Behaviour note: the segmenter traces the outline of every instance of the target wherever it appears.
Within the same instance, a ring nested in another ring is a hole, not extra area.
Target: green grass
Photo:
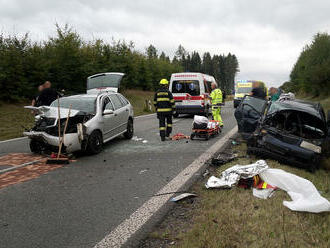
[[[30,105],[29,102],[13,104],[3,103],[3,101],[0,105],[0,140],[4,140],[13,138],[22,137],[22,133],[24,130],[24,128],[31,128],[34,123],[34,116],[30,111],[23,108],[26,105]],[[154,92],[143,91],[135,90],[128,90],[123,93],[129,100],[132,104],[134,108],[134,112],[135,116],[152,113],[146,109],[145,104],[145,100],[151,100],[152,104]],[[152,108],[153,111],[153,105]]]
[[[153,111],[154,111],[153,102],[154,92],[149,91],[133,90],[127,90],[122,94],[130,101],[134,108],[134,112],[135,116],[143,115],[144,114],[149,114]],[[150,100],[152,105],[152,110],[151,112],[146,108],[146,104],[145,102],[146,100]]]
[[[171,223],[171,226],[176,226],[173,231],[169,232],[168,227],[164,230],[158,230],[160,239],[162,231],[166,231],[166,236],[175,241],[176,243],[175,247],[182,247],[186,248],[195,247],[262,247],[329,247],[330,241],[330,213],[324,213],[315,214],[291,211],[282,204],[283,200],[291,200],[285,191],[278,190],[272,198],[266,200],[258,199],[252,195],[252,190],[247,190],[236,187],[224,190],[212,189],[206,189],[204,185],[207,179],[204,179],[193,186],[191,191],[198,194],[197,206],[191,207],[192,210],[185,213],[193,220],[186,223],[181,221],[177,223]],[[328,171],[320,170],[313,174],[303,170],[279,164],[278,162],[271,160],[266,160],[268,164],[271,168],[279,168],[310,180],[322,194],[326,198],[330,199],[330,180]],[[249,164],[258,160],[253,156],[249,157],[245,157],[246,151],[246,144],[233,147],[240,155],[244,157],[223,166],[216,170],[215,175],[219,176],[222,171],[234,165],[239,164],[244,165]],[[154,232],[150,238],[158,238]]]
[[[326,97],[317,97],[305,96],[301,96],[297,95],[299,96],[295,96],[301,99],[307,100],[309,101],[322,103],[321,104],[323,107],[326,115],[327,113],[330,109],[330,96]]]
[[[32,128],[34,121],[34,117],[30,110],[27,110],[22,107],[25,105],[29,105],[29,103],[20,103],[14,104],[0,103],[0,140],[4,140],[19,137],[21,137],[24,130],[24,128]]]

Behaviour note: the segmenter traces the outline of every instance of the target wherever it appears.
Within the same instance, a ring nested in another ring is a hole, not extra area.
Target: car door
[[[113,105],[108,96],[106,96],[103,100],[102,109],[103,115],[102,113],[103,123],[103,132],[104,140],[107,140],[116,135],[116,127],[119,125],[117,116],[115,116],[115,109]],[[105,109],[106,110],[110,110],[114,112],[111,114],[104,114]]]
[[[251,96],[245,96],[242,101],[238,108],[235,110],[235,114],[234,114],[237,121],[238,127],[238,131],[241,133],[251,133],[255,131],[257,127],[259,121],[263,115],[267,106],[267,101],[263,99]]]
[[[127,126],[128,115],[129,113],[128,108],[124,106],[124,105],[117,94],[110,94],[109,97],[115,109],[114,113],[116,118],[117,128],[116,126],[117,133],[120,133],[126,130]]]

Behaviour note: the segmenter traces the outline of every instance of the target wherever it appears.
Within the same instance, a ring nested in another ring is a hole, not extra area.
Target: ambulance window
[[[179,80],[177,81],[173,81],[172,86],[172,93],[187,93],[193,96],[201,95],[200,94],[200,90],[199,81],[195,80]]]
[[[204,81],[205,92],[207,93],[211,93],[212,89],[211,86],[211,82],[209,81]]]

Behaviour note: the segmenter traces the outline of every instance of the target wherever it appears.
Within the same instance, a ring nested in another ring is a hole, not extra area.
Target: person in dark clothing
[[[38,106],[48,106],[55,100],[60,96],[57,91],[51,88],[51,83],[48,81],[46,81],[43,85],[44,89],[42,90],[38,99]]]
[[[31,105],[32,106],[40,106],[38,105],[39,99],[39,95],[40,97],[41,92],[43,89],[43,85],[39,85],[38,88],[38,94],[35,95],[32,100]]]
[[[258,82],[254,82],[252,88],[253,86],[252,92],[251,90],[252,96],[253,96],[263,99],[265,99],[267,95],[265,88],[260,86]]]
[[[266,94],[263,88],[257,87],[258,88],[253,88],[251,92],[252,92],[252,96],[253,96],[264,99],[266,98]]]
[[[161,88],[155,93],[154,100],[154,105],[156,109],[157,113],[157,117],[159,120],[159,125],[161,140],[165,142],[165,136],[169,138],[171,131],[172,133],[172,120],[173,110],[175,110],[175,104],[172,93],[168,90],[168,82],[165,78],[160,81]]]

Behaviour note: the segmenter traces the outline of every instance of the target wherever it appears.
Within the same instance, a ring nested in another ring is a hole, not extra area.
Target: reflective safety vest
[[[158,114],[172,114],[173,110],[175,110],[175,101],[174,101],[172,93],[166,89],[160,89],[155,93],[154,100],[154,105]]]
[[[210,96],[212,99],[212,105],[216,105],[221,103],[223,102],[222,95],[222,91],[219,89],[215,89],[211,92]]]

